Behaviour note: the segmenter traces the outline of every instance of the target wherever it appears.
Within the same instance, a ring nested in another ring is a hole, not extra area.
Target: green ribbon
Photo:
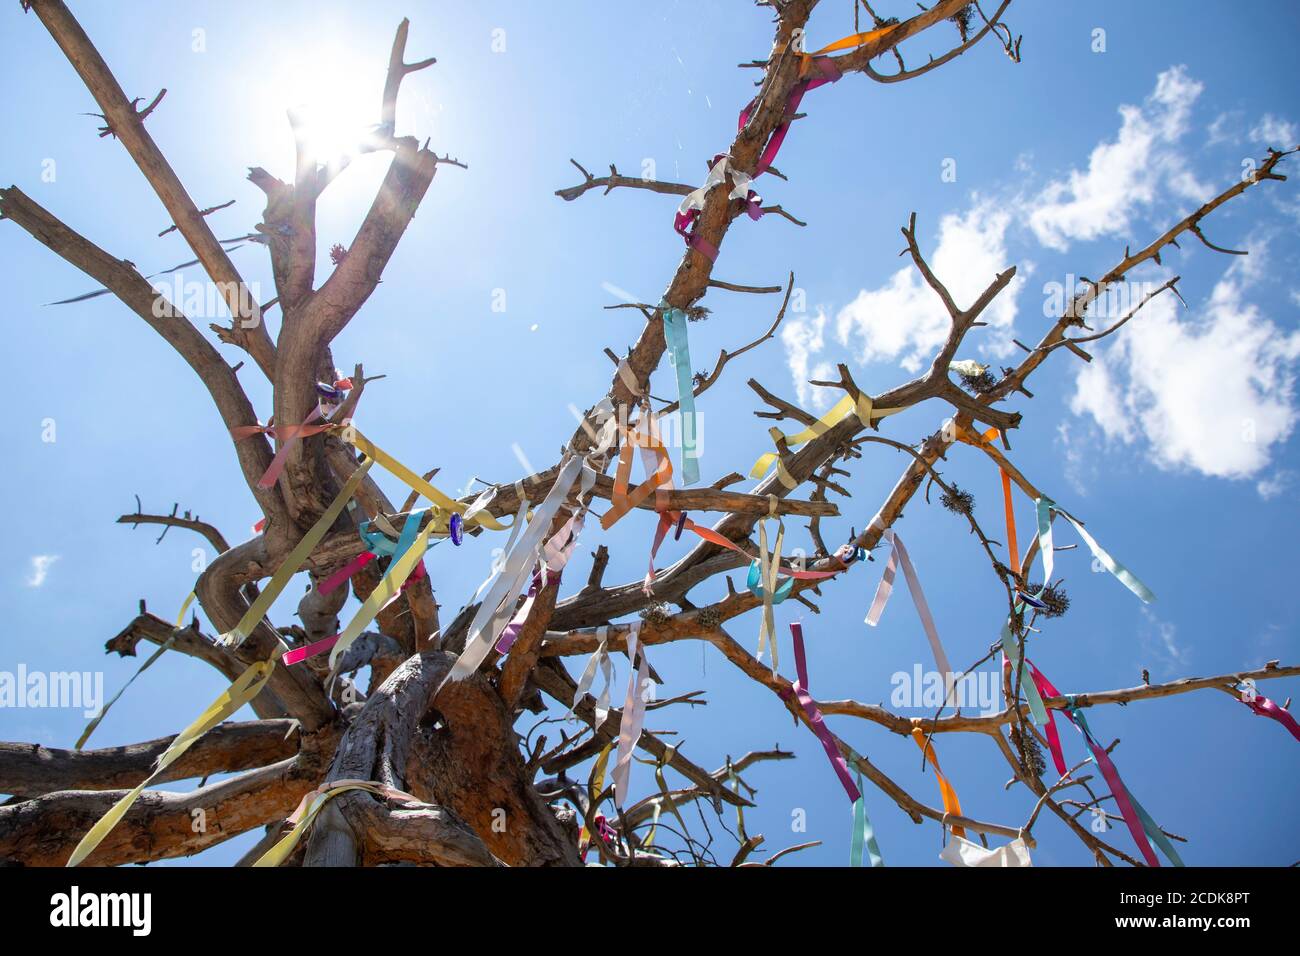
[[[853,804],[853,829],[850,856],[850,867],[863,867],[864,848],[869,856],[871,867],[884,867],[884,862],[875,837],[874,832],[866,813],[861,774],[859,770],[856,774],[859,797]]]

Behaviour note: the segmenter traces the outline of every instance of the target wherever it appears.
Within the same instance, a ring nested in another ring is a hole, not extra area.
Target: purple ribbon
[[[823,715],[808,691],[808,678],[801,624],[796,622],[789,625],[793,638],[797,677],[790,690],[781,692],[782,699],[788,699],[792,691],[809,719],[811,729],[822,744],[831,763],[851,802],[859,800],[861,793],[849,773],[846,762],[832,736],[825,725]]]

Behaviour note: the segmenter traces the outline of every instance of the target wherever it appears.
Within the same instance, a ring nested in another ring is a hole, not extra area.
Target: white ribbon
[[[603,675],[603,687],[595,706],[596,722],[593,728],[598,730],[608,717],[613,673],[613,667],[607,649],[608,626],[601,626],[598,630],[599,646],[589,659],[577,685],[571,706],[565,716],[566,721],[576,721],[575,709],[593,685],[598,666]]]
[[[447,676],[446,681],[459,681],[476,672],[513,614],[513,600],[525,586],[541,551],[544,537],[584,465],[582,459],[575,457],[565,463],[550,491],[514,547],[507,556],[501,571],[478,609],[468,631],[464,650]]]
[[[753,179],[742,171],[730,169],[729,165],[731,157],[724,154],[711,168],[704,184],[687,195],[679,207],[679,213],[684,214],[694,209],[703,209],[706,194],[715,186],[725,181],[729,174],[734,185],[728,196],[729,199],[746,199]]]
[[[865,618],[865,624],[876,626],[893,589],[897,566],[901,563],[912,598],[917,610],[945,685],[946,701],[951,697],[955,676],[938,635],[934,620],[912,563],[900,536],[896,535],[892,529],[887,528],[882,531],[881,540],[891,547],[891,552],[872,604]]]
[[[630,676],[621,719],[616,764],[613,773],[615,804],[621,808],[627,796],[628,780],[634,747],[641,735],[646,704],[641,690],[648,674],[648,662],[644,647],[640,648],[640,665],[635,665],[641,621],[632,622],[627,639],[627,656],[633,668]]]

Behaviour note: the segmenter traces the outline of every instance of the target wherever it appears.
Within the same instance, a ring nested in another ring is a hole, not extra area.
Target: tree
[[[336,372],[330,344],[364,307],[440,166],[461,164],[396,131],[401,81],[435,61],[406,62],[407,20],[396,30],[378,122],[364,148],[393,154],[387,175],[351,245],[335,248],[327,279],[317,286],[315,203],[346,164],[321,162],[301,134],[292,184],[255,167],[248,177],[267,197],[254,240],[271,254],[277,297],[257,304],[234,265],[144,124],[163,96],[139,110],[61,0],[28,2],[102,109],[105,131],[124,145],[230,309],[231,324],[210,327],[221,345],[241,351],[274,388],[272,424],[261,426],[234,365],[134,267],[97,247],[15,187],[0,191],[0,214],[94,279],[169,342],[209,391],[264,521],[255,537],[234,546],[196,515],[132,513],[118,520],[198,532],[221,554],[200,573],[194,595],[219,637],[144,609],[106,648],[130,656],[142,642],[203,660],[232,682],[232,690],[185,733],[121,749],[59,751],[27,744],[0,744],[0,790],[17,798],[0,808],[0,856],[31,865],[65,864],[73,856],[104,865],[184,856],[262,826],[267,834],[244,862],[265,857],[298,864],[579,865],[587,844],[601,860],[627,866],[729,862],[688,828],[682,808],[709,801],[717,813],[752,805],[740,774],[756,762],[790,757],[779,750],[752,753],[711,772],[639,724],[645,709],[693,703],[692,696],[647,702],[648,647],[680,640],[704,640],[820,737],[851,798],[863,777],[916,821],[939,820],[954,833],[1033,844],[1033,826],[1046,808],[1104,864],[1155,862],[1148,838],[1165,848],[1170,835],[1141,820],[1086,723],[1087,708],[1216,688],[1285,723],[1290,714],[1254,693],[1254,682],[1300,673],[1297,665],[1063,697],[1026,659],[1037,626],[1063,610],[1067,599],[1050,577],[1055,518],[1083,529],[1015,466],[1008,439],[1022,415],[1004,407],[1056,352],[1092,361],[1084,346],[1120,331],[1154,296],[1177,292],[1175,277],[1100,332],[1085,326],[1090,305],[1189,233],[1214,250],[1201,225],[1217,208],[1252,188],[1286,178],[1275,170],[1289,152],[1271,150],[1255,171],[1080,288],[1042,340],[1000,373],[958,357],[967,335],[1015,275],[1009,267],[963,308],[923,257],[914,215],[902,232],[912,262],[951,318],[946,340],[923,375],[874,396],[859,390],[846,364],[838,369],[844,401],[821,420],[751,380],[771,419],[805,426],[797,436],[774,429],[775,452],[750,492],[731,491],[737,473],[696,489],[673,487],[678,469],[692,482],[691,408],[737,357],[775,337],[794,285],[762,336],[720,355],[712,371],[687,375],[685,333],[710,287],[773,294],[713,278],[713,266],[737,217],[773,213],[749,186],[771,166],[805,92],[855,72],[887,85],[932,72],[987,39],[1018,62],[1020,42],[1003,20],[1009,0],[988,16],[978,2],[943,0],[904,21],[882,19],[864,2],[869,29],[813,54],[802,40],[815,0],[776,0],[772,54],[758,62],[758,92],[704,187],[581,170],[583,181],[556,194],[571,201],[594,189],[638,189],[686,197],[676,221],[687,247],[658,304],[638,303],[646,324],[614,375],[551,468],[455,501],[389,455],[350,421],[368,381],[360,363],[347,378]],[[890,550],[882,603],[899,563],[911,587],[910,563],[892,527],[923,486],[969,523],[1008,602],[1001,639],[965,671],[954,673],[934,640],[939,668],[955,679],[1003,653],[1003,710],[989,717],[951,712],[953,685],[934,717],[916,721],[859,701],[816,701],[806,684],[779,674],[773,604],[787,598],[806,603],[882,544]],[[938,771],[933,741],[949,734],[984,734],[997,745],[1017,781],[1040,799],[1023,825],[968,818],[945,783],[942,809],[911,795],[824,725],[823,715],[851,716],[915,740]],[[637,582],[605,585],[606,547],[597,548],[587,585],[561,599],[561,575],[592,502],[606,502],[605,527],[632,511],[658,514],[657,535],[699,536],[685,557]],[[500,573],[445,625],[420,558],[431,536],[509,535]],[[1040,527],[1022,556],[1009,517],[1006,542],[986,535],[964,491],[943,478],[938,465],[961,444],[999,468],[1009,508],[1015,490],[1036,502]],[[837,550],[823,541],[820,520],[836,515],[849,465],[877,444],[905,454],[908,464],[866,528]],[[1054,750],[1056,712],[1084,732],[1093,756],[1049,783],[1041,746]],[[939,429],[914,445],[879,434],[890,412],[922,403],[949,410]],[[1077,810],[1110,802],[1129,826],[1143,859],[1080,823]],[[585,726],[555,744],[515,731],[520,721],[558,703]],[[620,709],[588,692],[610,653],[625,652],[635,672]],[[960,42],[922,67],[907,68],[900,45],[950,21]],[[790,561],[766,522],[785,516],[807,517],[812,558]],[[295,626],[273,626],[265,612],[296,573],[311,579]],[[727,633],[728,621],[761,610],[770,666]],[[748,565],[752,586],[698,607],[688,595],[705,583]],[[626,772],[636,748],[655,765],[658,790],[630,800]],[[648,382],[669,351],[678,369],[678,401],[652,398]],[[656,422],[677,410],[684,420],[683,456],[675,469]],[[399,507],[374,482],[369,469],[385,468],[412,488]],[[230,773],[187,794],[125,788]],[[1097,561],[1142,597],[1145,588],[1088,536]],[[732,864],[745,864],[764,839],[741,825]],[[350,587],[362,605],[345,628],[339,618]],[[258,720],[224,723],[247,700]],[[275,307],[282,318],[274,340],[263,316]],[[638,485],[630,479],[638,451],[648,470]],[[1110,794],[1083,771],[1096,760]],[[722,514],[710,527],[691,521],[689,513]],[[587,658],[580,682],[562,663]],[[1074,787],[1089,794],[1085,804],[1061,796]],[[364,691],[348,676],[370,667]],[[897,63],[894,73],[872,67],[883,56]],[[668,768],[686,783],[670,788]]]

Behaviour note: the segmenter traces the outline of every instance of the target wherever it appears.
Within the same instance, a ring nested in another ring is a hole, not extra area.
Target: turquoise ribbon
[[[860,795],[853,805],[853,828],[850,858],[850,867],[862,867],[864,859],[864,847],[869,857],[871,867],[884,867],[884,861],[877,843],[872,826],[866,813],[864,796]],[[860,771],[856,772],[858,791],[862,793],[862,779]]]
[[[1050,583],[1054,563],[1051,512],[1055,512],[1066,519],[1081,536],[1095,558],[1114,576],[1142,601],[1148,603],[1155,601],[1155,595],[1130,571],[1106,552],[1073,516],[1063,510],[1051,499],[1044,496],[1036,500],[1039,548],[1042,553],[1044,570],[1044,585],[1035,597],[1039,597]]]
[[[747,587],[754,596],[763,599],[764,592],[761,582],[759,562],[756,560],[751,563],[747,579]],[[790,595],[795,578],[787,576],[776,588],[772,596],[773,605],[781,603]]]
[[[360,535],[367,545],[368,550],[380,557],[394,557],[405,553],[415,541],[424,516],[429,509],[410,513],[404,523],[396,543],[381,532],[371,530],[371,521],[362,521],[359,527]]]
[[[1032,679],[1022,679],[1020,688],[1026,698],[1034,723],[1040,726],[1045,726],[1049,720],[1046,709],[1036,685]],[[1001,635],[1001,642],[1006,658],[1010,663],[1013,687],[1020,668],[1020,647],[1012,635],[1008,625],[1004,624]]]
[[[661,303],[665,341],[669,349],[670,359],[676,370],[679,398],[679,419],[681,423],[682,465],[682,481],[685,486],[699,481],[698,454],[696,444],[696,429],[697,423],[692,369],[689,351],[686,314],[683,310],[667,307],[665,303]]]

